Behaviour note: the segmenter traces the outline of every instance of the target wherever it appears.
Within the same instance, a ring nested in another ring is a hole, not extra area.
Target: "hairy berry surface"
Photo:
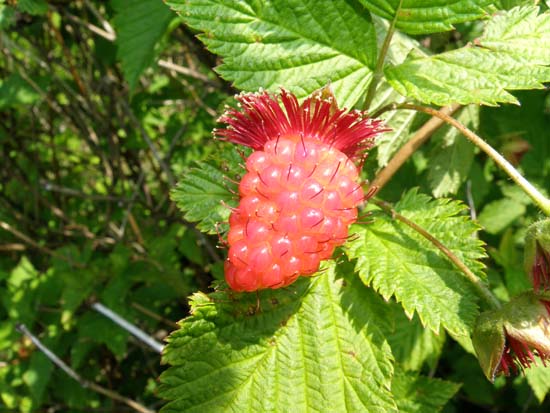
[[[285,287],[301,276],[308,276],[317,272],[321,261],[331,258],[335,248],[347,239],[349,225],[356,221],[358,212],[357,207],[364,199],[364,193],[358,182],[358,169],[353,160],[359,153],[370,147],[373,137],[381,131],[379,122],[364,118],[360,112],[347,113],[334,107],[332,98],[324,99],[320,96],[312,96],[299,105],[296,98],[283,90],[280,96],[283,108],[276,98],[266,93],[240,95],[238,99],[243,106],[243,111],[231,109],[220,120],[228,124],[228,128],[216,132],[225,139],[250,146],[257,150],[246,159],[246,172],[239,184],[240,204],[231,214],[228,237],[229,251],[225,266],[226,281],[235,291],[254,291],[260,289]]]

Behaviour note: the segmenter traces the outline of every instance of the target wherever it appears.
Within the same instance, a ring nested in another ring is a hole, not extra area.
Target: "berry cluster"
[[[357,207],[364,199],[363,190],[357,182],[359,170],[351,159],[370,144],[375,134],[380,132],[379,123],[363,118],[359,112],[349,113],[335,109],[331,100],[315,96],[310,97],[300,106],[294,96],[282,91],[281,96],[285,112],[274,97],[266,93],[242,95],[238,97],[245,112],[231,110],[220,119],[231,127],[217,131],[218,135],[235,142],[248,145],[256,149],[246,161],[247,172],[239,183],[240,203],[230,216],[230,230],[228,236],[229,252],[225,267],[226,280],[231,288],[238,291],[252,291],[265,288],[278,288],[291,284],[300,276],[313,275],[319,268],[320,262],[331,257],[336,246],[346,242],[349,225],[357,220]]]

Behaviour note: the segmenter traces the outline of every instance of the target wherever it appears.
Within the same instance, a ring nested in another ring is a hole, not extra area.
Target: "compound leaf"
[[[340,106],[351,107],[360,99],[371,79],[377,52],[375,29],[369,14],[350,2],[341,0],[319,3],[313,0],[290,0],[282,2],[233,1],[213,0],[202,1],[192,0],[171,0],[166,3],[177,11],[188,25],[201,32],[200,38],[212,52],[223,57],[223,64],[216,69],[222,77],[233,82],[237,88],[253,92],[261,88],[274,91],[283,85],[300,97],[304,97],[330,82]]]
[[[386,67],[385,73],[388,81],[401,94],[428,103],[443,105],[452,103],[496,105],[500,103],[519,103],[509,90],[542,89],[544,82],[550,81],[550,53],[548,45],[550,44],[550,12],[538,15],[538,7],[531,6],[514,9],[494,17],[488,23],[483,36],[469,46],[432,56],[410,56],[403,64]]]
[[[373,224],[365,225],[354,225],[352,232],[357,236],[346,244],[347,255],[352,259],[356,259],[356,269],[364,283],[371,286],[387,299],[393,296],[401,304],[410,319],[416,311],[423,324],[438,333],[441,325],[454,337],[468,337],[478,312],[475,293],[469,283],[463,275],[439,249],[417,232],[400,221],[393,219],[385,213],[373,212]],[[483,276],[483,264],[478,260],[485,256],[481,241],[473,236],[479,227],[466,216],[461,214],[466,209],[462,203],[445,199],[432,200],[413,189],[405,194],[399,203],[395,204],[395,210],[421,227],[445,245],[475,273]]]
[[[180,322],[181,328],[170,335],[163,359],[172,366],[161,376],[160,396],[169,400],[162,413],[218,411],[254,412],[297,411],[311,412],[334,411],[394,412],[396,408],[390,393],[392,371],[391,352],[382,332],[386,305],[377,294],[364,287],[355,276],[336,274],[334,262],[324,265],[322,274],[308,280],[302,278],[286,290],[262,291],[258,311],[256,295],[219,292],[209,295],[198,293],[193,296],[191,303],[192,316]]]

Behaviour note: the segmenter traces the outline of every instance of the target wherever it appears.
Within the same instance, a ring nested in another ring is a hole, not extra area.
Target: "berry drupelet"
[[[251,147],[254,151],[246,161],[246,172],[239,184],[240,203],[230,216],[230,230],[228,234],[229,253],[225,265],[225,280],[234,291],[245,291],[285,287],[301,276],[313,275],[319,268],[320,262],[331,257],[336,246],[343,244],[347,238],[349,225],[357,221],[357,208],[365,199],[364,191],[358,182],[359,172],[355,162],[360,161],[372,144],[376,135],[384,131],[381,122],[369,118],[359,111],[348,112],[338,108],[329,89],[325,88],[308,97],[300,104],[295,96],[284,90],[278,95],[262,92],[237,95],[241,110],[229,109],[220,119],[228,128],[215,130],[215,134],[223,139]]]

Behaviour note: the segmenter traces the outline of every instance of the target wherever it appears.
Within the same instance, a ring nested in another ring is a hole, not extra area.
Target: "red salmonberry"
[[[278,288],[289,285],[301,275],[313,275],[318,269],[321,261],[331,257],[336,246],[345,242],[349,225],[357,220],[357,207],[364,199],[364,193],[358,182],[358,169],[354,162],[371,147],[375,136],[384,130],[380,121],[371,120],[359,111],[348,112],[337,108],[331,93],[326,88],[309,97],[300,105],[296,97],[283,89],[278,96],[265,92],[241,94],[237,98],[241,105],[242,110],[230,109],[219,119],[229,127],[214,132],[222,138],[255,149],[246,161],[246,172],[239,185],[240,203],[230,216],[230,230],[228,236],[229,251],[225,266],[225,276],[230,287],[237,291],[251,291],[268,288]]]

